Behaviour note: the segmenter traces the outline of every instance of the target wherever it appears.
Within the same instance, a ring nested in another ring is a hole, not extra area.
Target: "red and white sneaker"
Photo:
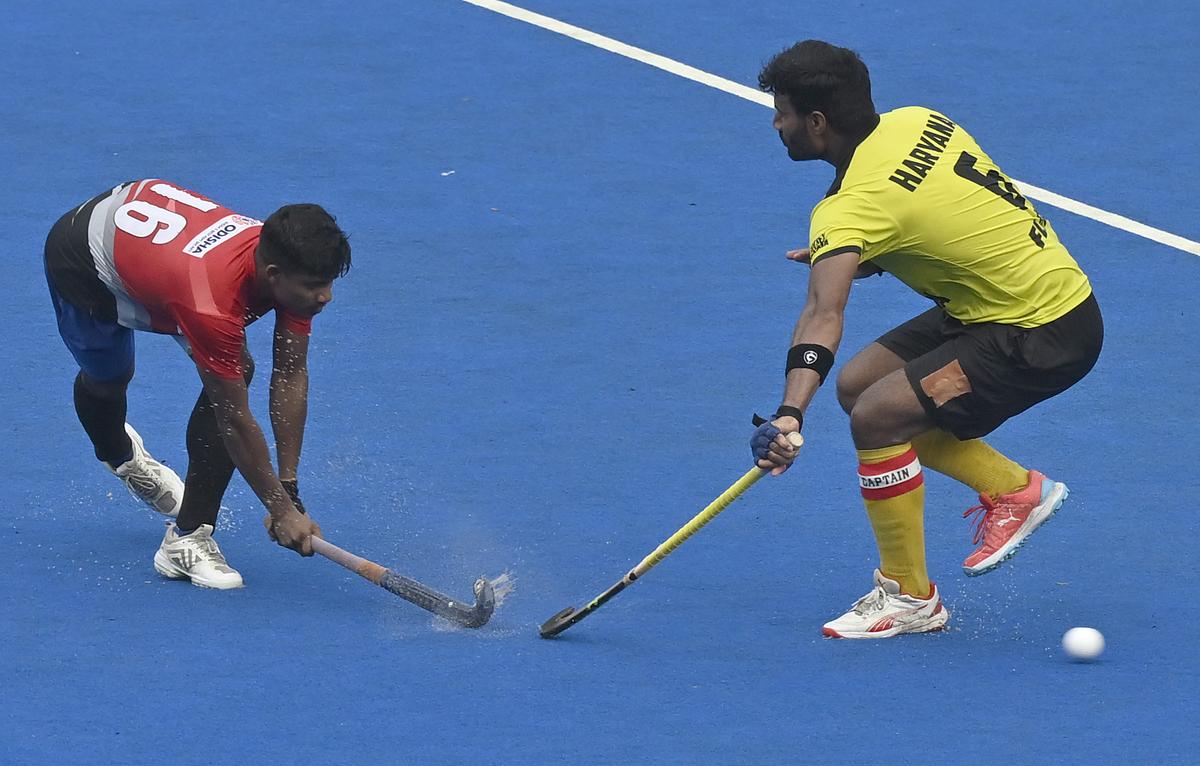
[[[827,637],[856,639],[875,638],[886,638],[905,633],[918,633],[942,630],[947,623],[950,615],[941,602],[940,594],[935,584],[931,583],[932,591],[928,598],[922,599],[902,593],[898,582],[886,577],[877,568],[874,572],[875,588],[855,603],[849,612],[823,626],[823,635]]]
[[[1030,470],[1029,482],[1023,490],[993,498],[980,494],[981,505],[968,509],[963,518],[974,515],[977,521],[972,542],[980,547],[963,562],[964,573],[972,577],[990,571],[1012,556],[1030,535],[1061,507],[1070,492],[1065,484],[1051,480],[1039,472]]]

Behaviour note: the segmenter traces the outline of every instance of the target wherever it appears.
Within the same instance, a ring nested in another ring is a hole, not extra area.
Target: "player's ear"
[[[813,111],[808,114],[806,118],[810,132],[816,135],[825,135],[828,131],[828,122],[826,116],[821,111]]]

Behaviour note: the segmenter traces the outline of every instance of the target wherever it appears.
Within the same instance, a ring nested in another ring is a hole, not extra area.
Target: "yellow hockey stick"
[[[553,616],[540,627],[540,637],[552,638],[578,622],[610,600],[656,565],[719,514],[749,488],[767,473],[754,466],[698,514],[646,557],[620,580],[580,609],[568,607]],[[791,433],[786,436],[797,449],[804,443],[799,433]]]

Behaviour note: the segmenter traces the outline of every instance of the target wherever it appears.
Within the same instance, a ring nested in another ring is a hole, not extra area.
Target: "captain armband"
[[[817,372],[821,383],[823,384],[833,365],[834,359],[834,353],[826,347],[816,344],[801,343],[794,346],[788,352],[785,375],[794,369],[811,369]]]

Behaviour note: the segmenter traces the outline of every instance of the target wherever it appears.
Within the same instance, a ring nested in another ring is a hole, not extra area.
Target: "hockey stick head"
[[[474,584],[473,588],[476,599],[475,604],[459,618],[453,618],[464,627],[475,628],[481,627],[489,621],[495,609],[496,599],[493,585],[488,579],[480,577]]]
[[[438,616],[463,627],[476,628],[481,627],[489,621],[496,605],[496,594],[492,583],[485,578],[478,579],[474,585],[475,604],[469,604],[455,600],[416,581],[388,570],[383,570],[383,575],[377,584],[392,593]]]
[[[542,638],[551,638],[557,635],[573,624],[572,618],[576,613],[575,607],[567,607],[554,615],[540,626],[539,633]]]

